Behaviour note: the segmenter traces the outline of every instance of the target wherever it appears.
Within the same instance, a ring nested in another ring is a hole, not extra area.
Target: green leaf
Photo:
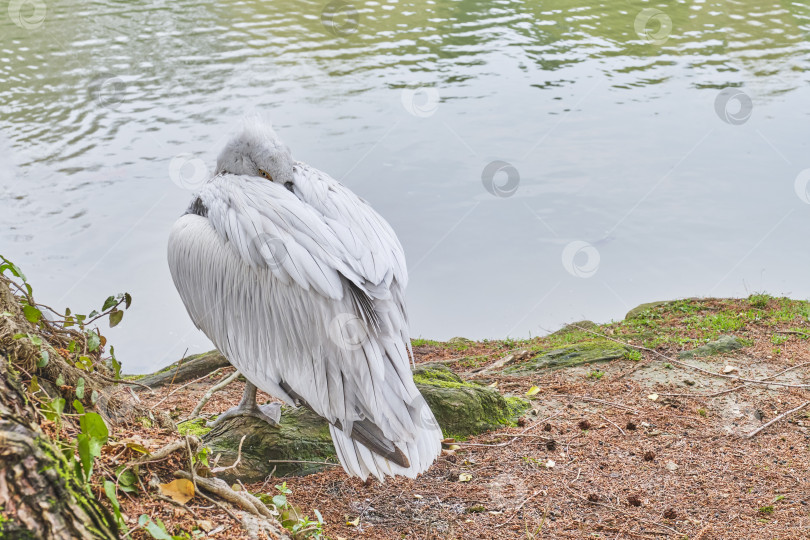
[[[71,311],[69,307],[66,307],[65,310],[65,316],[69,316],[71,315]]]
[[[118,483],[120,489],[127,492],[137,492],[137,477],[133,470],[127,468],[123,464],[116,469],[116,475]]]
[[[115,309],[110,313],[109,318],[110,328],[114,327],[120,323],[124,315],[123,311]]]
[[[45,417],[49,420],[54,422],[58,422],[60,420],[62,412],[64,411],[65,402],[65,398],[56,398],[49,403],[44,404],[42,411]]]
[[[63,327],[67,328],[73,326],[74,324],[74,319],[72,316],[68,315],[64,318]]]
[[[92,310],[88,315],[89,318],[93,318],[99,315],[99,314],[96,310]]]
[[[127,310],[131,306],[132,300],[132,298],[130,294],[129,293],[125,293],[124,295],[125,303],[125,307]]]
[[[68,348],[69,352],[74,353],[76,348],[76,344],[75,340],[71,340],[68,345]]]
[[[27,335],[22,333],[17,333],[13,335],[13,339],[15,340],[27,337]]]
[[[85,479],[89,480],[92,473],[93,461],[94,457],[92,452],[91,443],[91,438],[87,435],[83,433],[77,435],[77,449],[84,474]]]
[[[89,412],[80,417],[80,425],[82,433],[87,435],[100,443],[99,449],[100,451],[100,446],[106,445],[109,435],[109,431],[103,419],[98,413]]]
[[[62,374],[59,374],[55,383],[57,387],[59,387],[64,386],[65,382],[64,378]]]
[[[111,359],[111,363],[114,373],[114,379],[121,379],[121,368],[122,366],[120,362],[116,359],[113,345],[110,348]]]
[[[94,406],[96,404],[99,398],[99,394],[97,390],[93,389],[91,393],[91,402]]]
[[[75,410],[76,410],[78,414],[84,414],[85,412],[84,408],[82,404],[79,400],[74,400],[73,402],[73,406]]]
[[[25,316],[28,321],[34,324],[38,323],[42,316],[42,312],[37,308],[26,303],[23,307],[23,312]]]
[[[284,508],[286,506],[287,502],[286,496],[282,494],[277,495],[273,496],[272,501],[273,503],[276,507],[278,509]]]
[[[113,296],[109,296],[105,301],[103,304],[102,311],[103,312],[116,305],[117,301],[115,297]]]
[[[85,380],[83,377],[80,377],[77,382],[75,392],[78,399],[80,400],[84,398]]]
[[[88,351],[93,352],[99,348],[100,344],[100,340],[99,336],[95,331],[91,330],[92,331],[87,332],[87,341]]]
[[[47,366],[49,362],[49,354],[47,350],[43,349],[42,348],[40,358],[37,363],[37,367],[39,368],[43,368]]]
[[[38,379],[36,375],[32,375],[31,381],[29,385],[29,392],[33,394],[40,390],[39,384],[38,383]]]
[[[139,517],[139,525],[143,527],[145,526],[145,530],[150,533],[155,540],[174,540],[174,538],[165,531],[165,526],[159,521],[160,525],[152,521],[148,515],[144,514]]]
[[[34,334],[27,334],[28,339],[30,340],[33,345],[40,346],[42,345],[42,339],[38,336]]]
[[[125,529],[125,523],[120,510],[120,504],[117,498],[115,484],[108,480],[104,480],[104,491],[110,501],[119,528]]]

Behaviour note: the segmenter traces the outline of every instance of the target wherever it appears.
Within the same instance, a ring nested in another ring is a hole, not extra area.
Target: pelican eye
[[[263,177],[271,181],[273,181],[273,179],[270,174],[266,171],[262,169],[259,169],[259,174]]]

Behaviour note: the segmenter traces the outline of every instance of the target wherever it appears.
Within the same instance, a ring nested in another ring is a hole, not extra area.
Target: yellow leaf
[[[488,387],[493,388],[497,388],[497,381],[494,382],[488,385]]]
[[[184,479],[177,479],[167,484],[159,484],[160,493],[171,498],[178,503],[184,504],[194,497],[194,485],[190,480]]]
[[[453,451],[461,449],[461,446],[456,444],[452,444],[448,446],[448,450],[453,450]]]
[[[459,475],[459,481],[462,482],[468,482],[472,479],[472,475],[468,473],[463,473]]]
[[[658,399],[659,395],[654,393],[647,396],[649,400],[655,401]]]
[[[359,526],[359,517],[353,520],[349,521],[346,522],[346,525],[349,526],[355,527]]]
[[[418,494],[414,494],[414,498],[418,499],[422,499],[423,497],[422,495]]]
[[[526,392],[526,396],[532,396],[537,394],[540,390],[538,386],[533,386]]]

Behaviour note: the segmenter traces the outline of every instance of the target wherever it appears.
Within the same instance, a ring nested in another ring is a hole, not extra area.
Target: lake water
[[[128,372],[150,371],[211,344],[192,325],[171,282],[165,258],[168,230],[190,200],[187,182],[201,162],[211,168],[222,144],[244,114],[258,111],[271,119],[296,156],[342,180],[390,221],[406,249],[411,276],[408,294],[413,336],[495,338],[537,335],[583,318],[607,322],[644,301],[692,296],[744,296],[756,291],[810,298],[810,189],[810,3],[700,0],[691,2],[462,0],[341,2],[180,0],[168,2],[14,0],[0,12],[0,148],[0,252],[24,267],[41,302],[90,312],[112,293],[130,291],[135,302],[119,327],[106,332]]]

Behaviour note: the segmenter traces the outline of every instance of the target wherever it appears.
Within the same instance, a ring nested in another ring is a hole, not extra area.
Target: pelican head
[[[259,176],[286,186],[293,181],[293,170],[294,162],[290,150],[280,139],[273,129],[258,118],[249,118],[245,122],[240,132],[229,141],[218,157],[216,174],[228,174],[254,176]]]

